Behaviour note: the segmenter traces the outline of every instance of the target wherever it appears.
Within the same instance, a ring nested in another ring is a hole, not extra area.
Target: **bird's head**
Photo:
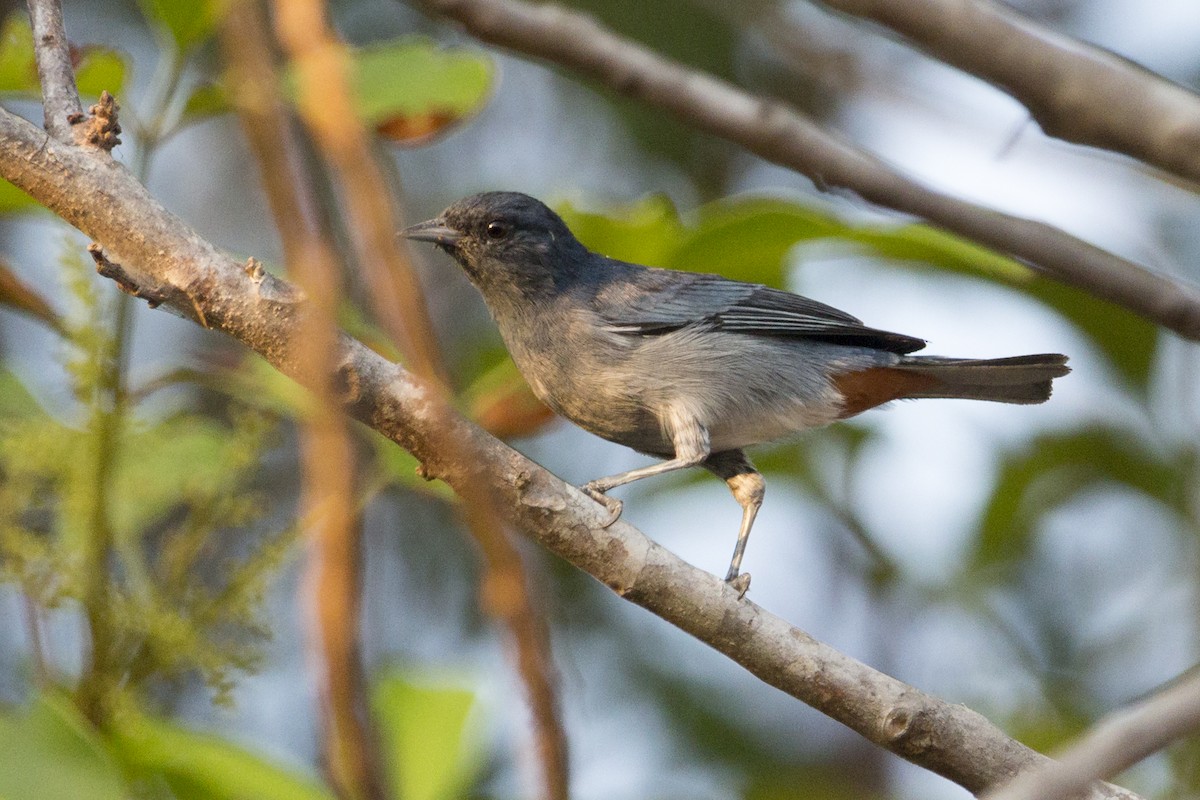
[[[514,288],[524,293],[552,290],[578,273],[588,254],[557,214],[535,198],[517,192],[488,192],[467,197],[451,205],[437,218],[406,228],[401,235],[414,240],[432,242],[455,258],[488,299],[495,293]]]

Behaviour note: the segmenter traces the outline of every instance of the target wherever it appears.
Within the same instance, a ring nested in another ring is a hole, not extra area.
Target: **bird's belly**
[[[555,412],[587,431],[608,440],[648,454],[664,457],[672,457],[674,449],[653,409],[646,404],[641,396],[626,384],[596,375],[577,376],[565,387],[557,385],[558,381],[546,382],[531,379],[530,384],[535,394]]]
[[[716,452],[743,448],[788,438],[802,431],[830,424],[840,418],[841,406],[833,396],[825,398],[814,398],[811,402],[794,404],[780,408],[745,409],[719,415],[708,423],[711,451]]]

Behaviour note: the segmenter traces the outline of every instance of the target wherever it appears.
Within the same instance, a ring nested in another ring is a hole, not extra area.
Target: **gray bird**
[[[689,467],[702,466],[726,482],[744,513],[726,580],[744,592],[750,577],[739,570],[749,533],[763,499],[765,482],[743,449],[847,418],[894,399],[959,398],[1022,404],[1042,403],[1050,396],[1052,379],[1069,373],[1064,354],[1046,354],[982,360],[907,355],[925,346],[922,339],[867,327],[857,318],[819,302],[784,291],[707,274],[652,268],[616,260],[591,252],[577,240],[560,217],[537,199],[520,193],[490,192],[459,200],[437,218],[405,229],[402,236],[435,244],[455,258],[481,293],[515,362],[537,397],[559,414],[596,435],[666,461],[588,482],[581,489],[609,510],[605,527],[620,517],[621,502],[605,494],[619,485]]]

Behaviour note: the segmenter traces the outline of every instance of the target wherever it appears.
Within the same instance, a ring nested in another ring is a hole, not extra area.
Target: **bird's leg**
[[[739,591],[739,597],[749,589],[750,574],[739,572],[749,534],[764,497],[765,489],[765,480],[741,450],[731,450],[710,455],[703,463],[704,467],[726,481],[735,499],[743,509],[742,520],[726,580]]]
[[[622,502],[615,498],[608,497],[606,493],[613,488],[638,480],[701,464],[709,455],[710,449],[708,432],[693,415],[676,406],[671,406],[666,409],[663,419],[665,427],[671,439],[675,452],[675,457],[667,461],[591,481],[580,488],[609,511],[609,517],[601,526],[607,527],[615,523],[621,514]]]

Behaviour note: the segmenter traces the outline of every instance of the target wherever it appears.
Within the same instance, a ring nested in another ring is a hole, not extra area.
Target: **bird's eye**
[[[510,233],[510,229],[508,225],[499,221],[493,221],[488,224],[486,231],[488,238],[494,241],[502,240],[508,237]]]

